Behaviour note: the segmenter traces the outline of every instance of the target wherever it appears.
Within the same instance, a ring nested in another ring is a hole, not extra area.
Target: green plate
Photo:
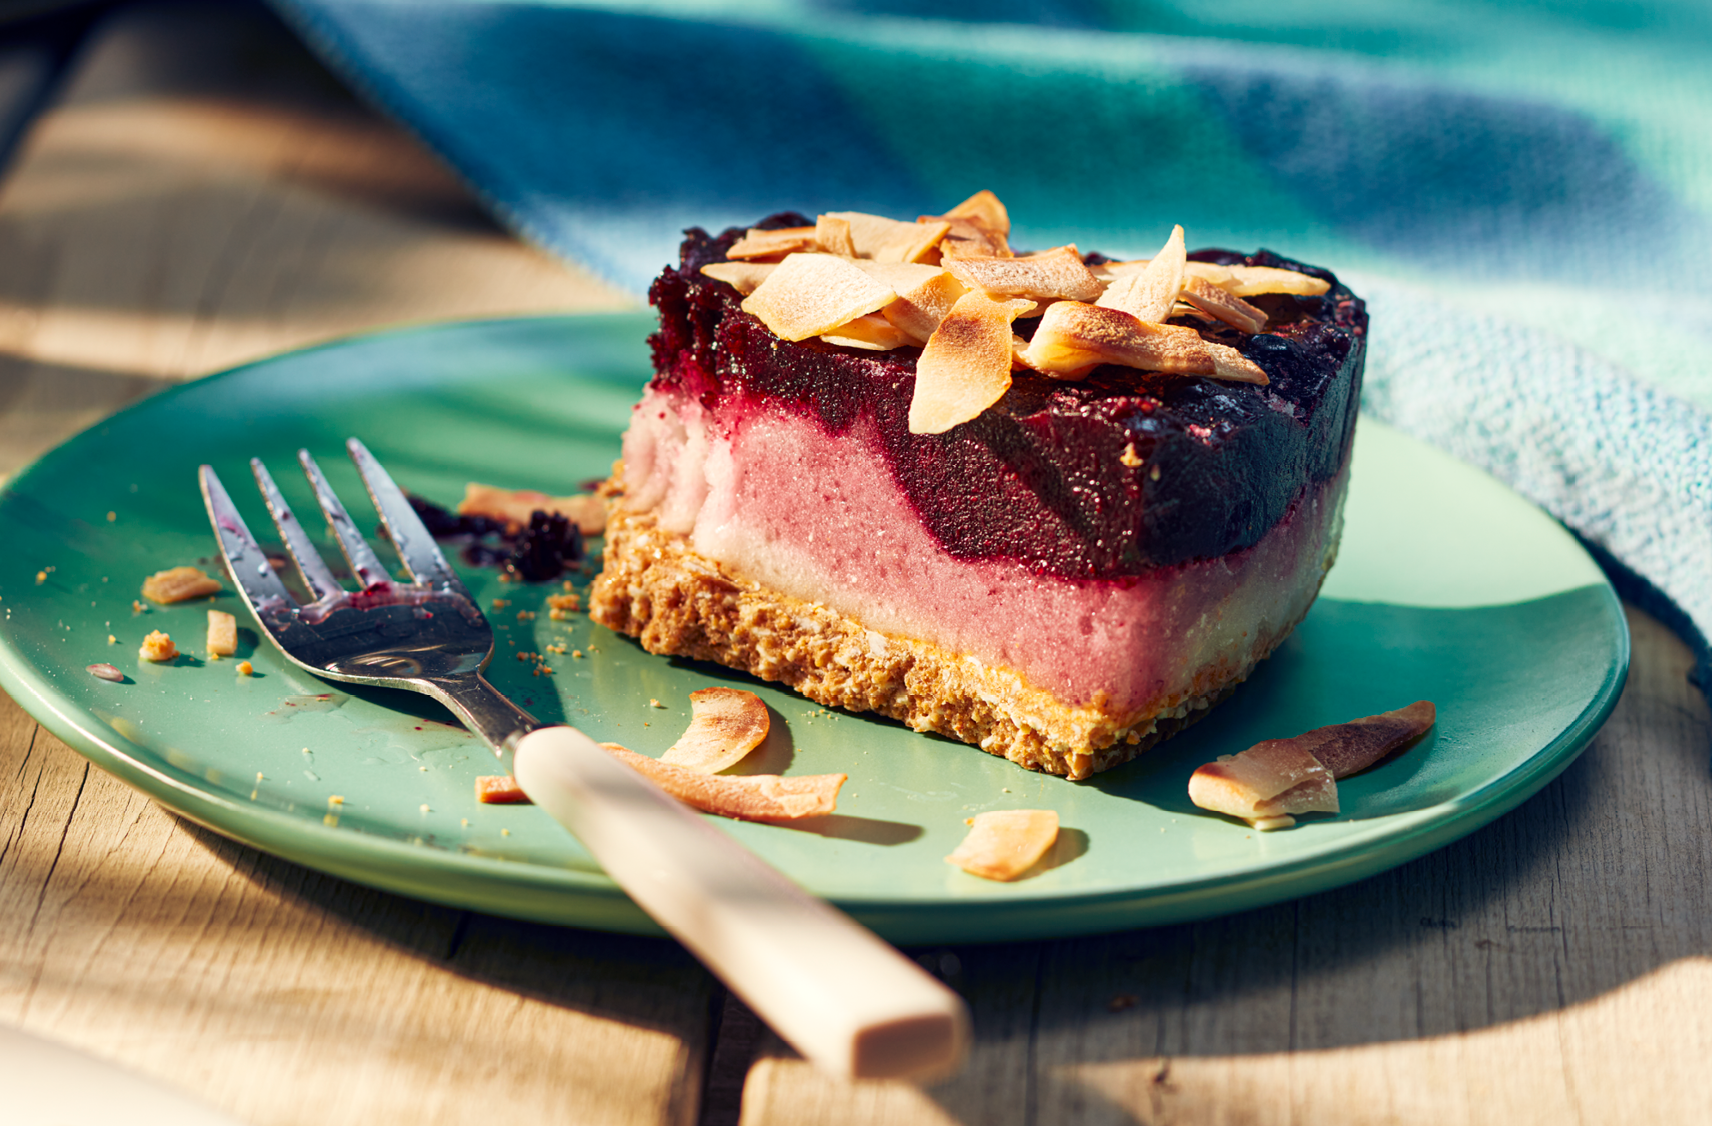
[[[1489,478],[1381,425],[1362,424],[1343,549],[1322,597],[1296,634],[1206,721],[1129,765],[1082,784],[1025,772],[978,750],[861,715],[825,711],[794,695],[711,666],[660,658],[583,618],[554,623],[540,604],[550,588],[498,584],[491,571],[464,571],[498,630],[494,683],[536,714],[651,754],[664,751],[687,723],[689,691],[720,682],[755,689],[774,711],[775,731],[754,770],[849,773],[837,814],[810,829],[718,822],[786,873],[900,943],[1055,937],[1211,916],[1327,889],[1390,868],[1471,831],[1535,793],[1585,746],[1615,703],[1626,672],[1629,639],[1617,599],[1592,561],[1558,525]],[[166,566],[209,561],[216,550],[195,484],[198,463],[214,464],[257,529],[268,521],[246,486],[248,457],[265,458],[300,512],[314,507],[291,456],[309,447],[346,498],[362,498],[341,441],[358,434],[407,489],[451,503],[470,480],[563,493],[607,472],[648,366],[643,315],[475,322],[394,332],[281,356],[153,397],[53,451],[0,492],[0,682],[40,722],[107,771],[195,821],[260,849],[352,880],[438,902],[546,921],[642,933],[654,928],[567,834],[536,808],[478,805],[471,786],[496,760],[425,697],[323,682],[290,667],[250,628],[239,646],[259,675],[239,677],[235,660],[202,661],[205,602],[133,612],[142,578]],[[1440,724],[1420,746],[1339,786],[1345,811],[1267,835],[1189,805],[1185,781],[1198,764],[1256,743],[1424,699],[1437,703]],[[1051,807],[1065,828],[1049,869],[1012,885],[985,882],[943,863],[976,811]],[[192,655],[165,667],[138,662],[140,636],[158,627]],[[585,654],[550,655],[550,676],[513,656],[554,644]],[[84,671],[94,661],[118,665],[128,681],[110,684]],[[212,603],[248,619],[230,592]]]

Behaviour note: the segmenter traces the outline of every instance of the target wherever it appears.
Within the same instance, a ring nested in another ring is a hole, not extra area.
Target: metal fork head
[[[396,484],[360,442],[353,438],[346,444],[392,542],[412,580],[397,581],[380,562],[306,450],[298,458],[361,589],[345,590],[313,545],[260,460],[250,464],[276,526],[313,600],[304,604],[292,596],[253,537],[212,467],[203,464],[199,474],[205,503],[233,580],[261,628],[289,660],[319,676],[342,681],[414,689],[444,699],[448,688],[476,680],[494,651],[491,627]]]

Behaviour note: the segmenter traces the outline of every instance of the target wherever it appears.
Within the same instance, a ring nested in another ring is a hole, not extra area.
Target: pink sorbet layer
[[[881,634],[915,639],[1014,670],[1064,703],[1146,715],[1176,716],[1228,678],[1247,675],[1244,659],[1257,637],[1275,645],[1309,609],[1336,549],[1349,470],[1305,491],[1283,520],[1250,549],[1141,576],[1105,581],[1046,578],[1008,561],[966,561],[950,556],[922,525],[884,460],[875,427],[866,418],[839,435],[829,435],[810,421],[754,403],[722,402],[716,418],[693,398],[651,389],[637,407],[624,442],[625,509],[655,513],[661,529],[687,536],[694,551],[774,590],[836,610]]]

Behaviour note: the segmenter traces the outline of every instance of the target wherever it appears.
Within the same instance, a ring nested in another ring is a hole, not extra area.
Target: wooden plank
[[[1223,920],[1085,939],[940,952],[958,961],[980,1041],[967,1073],[929,1090],[880,1083],[847,1093],[819,1078],[775,1040],[764,1046],[745,1087],[743,1123],[918,1123],[1556,1123],[1564,1121],[1698,1122],[1712,1098],[1704,1061],[1712,1047],[1712,887],[1712,785],[1706,759],[1712,728],[1704,699],[1687,681],[1690,652],[1654,620],[1631,609],[1635,663],[1618,710],[1586,753],[1541,794],[1491,826],[1435,854],[1351,887]]]
[[[711,982],[674,943],[602,935],[491,918],[377,892],[260,854],[184,822],[94,768],[0,699],[0,1018],[194,1093],[247,1122],[338,1124],[499,1120],[657,1124],[693,1121]]]
[[[384,326],[454,318],[639,308],[639,300],[519,243],[485,217],[454,177],[409,137],[343,95],[282,29],[246,6],[207,3],[124,8],[101,31],[58,106],[31,131],[0,191],[0,475],[14,470],[72,433],[158,387],[294,347]]]

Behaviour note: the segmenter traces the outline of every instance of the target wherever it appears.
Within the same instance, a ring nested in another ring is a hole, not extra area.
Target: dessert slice
[[[783,215],[715,237],[694,229],[651,291],[661,329],[652,339],[656,372],[629,426],[589,616],[657,652],[711,660],[790,686],[820,703],[881,714],[961,740],[1031,768],[1080,779],[1122,762],[1201,716],[1275,649],[1307,611],[1336,552],[1364,356],[1364,306],[1329,274],[1267,253],[1181,252],[1180,233],[1150,262],[1114,263],[1067,248],[1013,258],[1002,207],[979,197],[945,215],[887,228],[876,217]],[[795,275],[824,279],[817,293],[768,283]]]

